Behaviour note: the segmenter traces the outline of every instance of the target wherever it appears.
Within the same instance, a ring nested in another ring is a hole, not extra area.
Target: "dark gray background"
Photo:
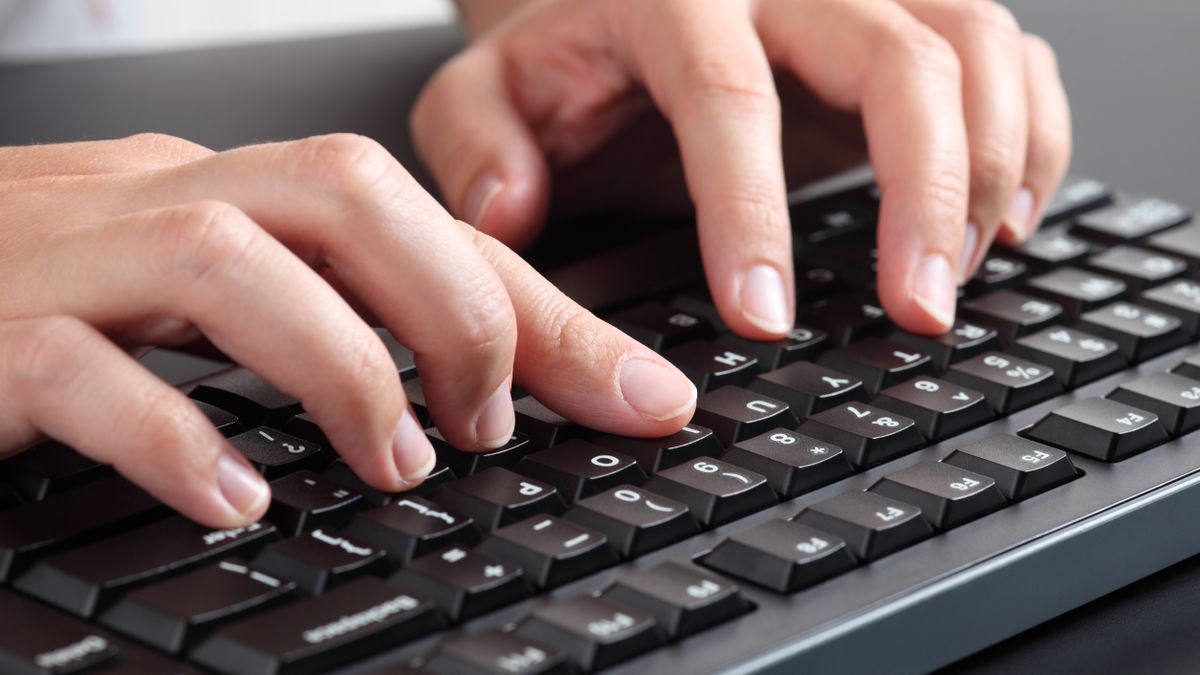
[[[458,45],[455,30],[434,29],[302,42],[56,64],[0,66],[0,145],[112,137],[144,131],[170,132],[215,148],[334,131],[355,131],[376,137],[415,169],[406,135],[408,106],[426,75]],[[1197,206],[1200,183],[1200,143],[1195,129],[1200,108],[1200,4],[1193,0],[1011,0],[1007,2],[1027,29],[1041,34],[1056,46],[1072,103],[1075,134],[1074,170],[1129,190],[1144,191]],[[951,668],[955,672],[1195,672],[1200,661],[1200,561],[1188,561],[1023,634]],[[209,364],[155,359],[174,381],[206,369]],[[1087,574],[1092,561],[1079,560],[1078,573]]]

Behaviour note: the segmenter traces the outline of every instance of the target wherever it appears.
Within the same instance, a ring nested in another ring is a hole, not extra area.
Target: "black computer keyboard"
[[[696,417],[682,431],[663,439],[622,438],[577,427],[526,395],[516,400],[517,432],[506,446],[484,454],[460,453],[429,429],[440,460],[427,481],[409,494],[382,494],[357,480],[296,401],[243,369],[226,370],[187,387],[215,425],[272,481],[273,502],[263,522],[237,530],[209,531],[174,514],[108,469],[50,441],[0,463],[0,672],[434,673],[721,672],[917,672],[933,670],[1200,551],[1200,382],[1200,227],[1183,207],[1161,200],[1115,193],[1096,181],[1071,178],[1051,204],[1042,230],[1019,249],[995,248],[965,290],[952,331],[929,338],[895,330],[873,297],[876,194],[869,186],[838,191],[793,206],[801,304],[796,328],[785,341],[752,343],[728,333],[704,291],[691,231],[671,232],[549,274],[564,291],[680,366],[701,391]],[[387,338],[405,389],[428,424],[412,354]]]

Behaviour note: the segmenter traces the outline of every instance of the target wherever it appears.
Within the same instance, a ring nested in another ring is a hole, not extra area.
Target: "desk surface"
[[[336,131],[356,131],[378,139],[415,169],[407,132],[407,111],[422,81],[459,43],[456,32],[447,28],[72,63],[0,66],[0,145],[115,137],[145,131],[172,133],[215,148]],[[1118,0],[1008,0],[1025,27],[1044,36],[1056,46],[1071,99],[1075,129],[1075,170],[1125,189],[1141,190],[1200,207],[1200,137],[1193,129],[1200,111],[1200,7],[1192,0],[1155,0],[1151,4]],[[1044,672],[1194,672],[1200,659],[1200,643],[1193,634],[1200,623],[1200,560],[1190,560],[1016,637],[948,669],[955,673]],[[1079,572],[1086,575],[1090,561],[1080,560]]]

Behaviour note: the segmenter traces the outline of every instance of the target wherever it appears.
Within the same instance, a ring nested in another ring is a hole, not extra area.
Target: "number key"
[[[749,469],[765,476],[772,489],[784,498],[791,498],[851,474],[853,470],[842,449],[836,445],[781,428],[776,428],[753,438],[740,441],[722,455],[722,460]]]
[[[1080,314],[1121,298],[1127,292],[1127,285],[1119,279],[1087,272],[1071,267],[1060,267],[1033,278],[1028,282],[1027,291],[1031,294],[1051,300],[1063,308],[1064,314],[1073,321]]]
[[[1057,303],[1008,290],[998,290],[981,297],[963,303],[960,314],[965,318],[985,324],[996,329],[1002,341],[1007,343],[1061,320],[1063,308]]]
[[[860,403],[847,403],[812,416],[797,429],[799,433],[832,443],[842,448],[852,464],[857,468],[875,465],[907,453],[924,445],[925,441],[912,419],[883,409]]]
[[[1116,302],[1084,314],[1080,317],[1079,328],[1109,338],[1116,342],[1127,359],[1138,362],[1170,350],[1187,342],[1189,336],[1183,329],[1181,320],[1172,315],[1131,303]]]
[[[922,434],[931,441],[939,441],[980,425],[992,419],[993,414],[982,394],[970,388],[935,378],[917,378],[883,390],[873,403],[880,407],[912,418]]]
[[[635,557],[675,542],[699,532],[699,527],[690,513],[687,505],[661,496],[631,485],[623,485],[581,500],[565,513],[566,518],[605,535],[614,549],[624,557]]]
[[[944,371],[953,364],[979,354],[999,347],[998,332],[992,328],[958,319],[949,331],[941,335],[933,336],[918,335],[902,331],[895,332],[888,338],[893,342],[901,344],[929,354],[937,370]]]
[[[969,387],[984,394],[993,410],[1003,415],[1028,406],[1060,393],[1062,388],[1050,367],[1000,352],[990,352],[954,365],[944,376],[947,381]]]
[[[1114,341],[1071,328],[1055,326],[1021,338],[1009,348],[1012,353],[1049,366],[1063,387],[1070,389],[1120,370],[1127,366],[1127,362]]]
[[[716,459],[704,457],[695,461],[660,471],[645,484],[646,490],[672,498],[687,505],[695,518],[704,526],[713,527],[775,504],[777,499],[764,476]]]

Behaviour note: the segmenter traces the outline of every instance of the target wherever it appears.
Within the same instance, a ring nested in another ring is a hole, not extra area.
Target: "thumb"
[[[411,130],[417,152],[432,172],[451,211],[459,218],[516,249],[532,242],[542,226],[550,196],[549,167],[535,137],[511,99],[499,54],[493,50],[476,48],[455,58],[438,71],[417,100],[411,119]]]

